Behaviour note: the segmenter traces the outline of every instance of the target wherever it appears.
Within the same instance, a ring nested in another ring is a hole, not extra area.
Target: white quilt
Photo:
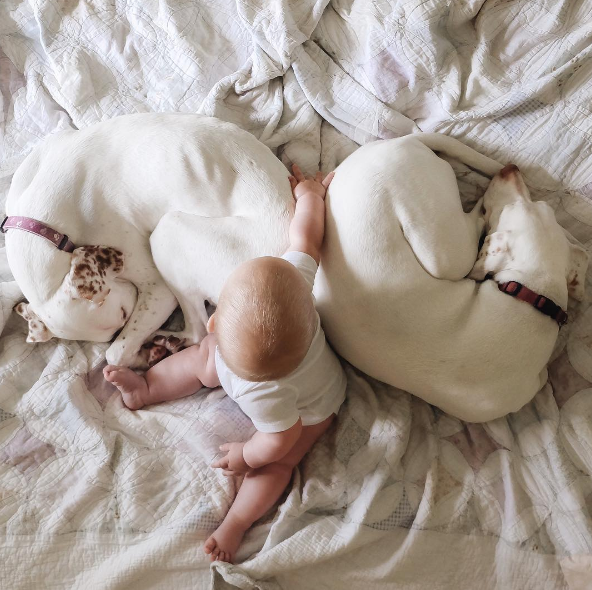
[[[25,323],[13,313],[0,340],[0,588],[9,590],[68,589],[101,590],[193,588],[332,589],[351,588],[552,590],[589,588],[592,575],[592,284],[588,277],[588,300],[571,312],[575,320],[562,330],[547,386],[519,413],[485,425],[464,424],[407,395],[349,370],[348,396],[336,426],[321,440],[299,468],[277,512],[263,519],[247,536],[236,564],[211,567],[200,550],[203,541],[222,519],[236,491],[234,483],[208,468],[221,441],[246,439],[253,427],[221,389],[131,413],[101,376],[106,345],[57,341],[33,346],[25,343]],[[81,127],[122,114],[145,111],[199,112],[237,123],[265,142],[286,162],[297,161],[307,171],[331,169],[361,143],[422,130],[449,133],[498,160],[518,163],[535,195],[553,204],[560,222],[592,251],[592,7],[588,1],[408,0],[160,0],[3,0],[0,4],[1,195],[5,194],[15,168],[42,138],[63,127]],[[16,295],[4,254],[0,249],[0,326],[8,316]],[[483,191],[484,179],[458,167],[462,196],[472,198]]]

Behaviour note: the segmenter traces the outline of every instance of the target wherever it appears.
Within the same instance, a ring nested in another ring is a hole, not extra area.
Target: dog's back
[[[492,280],[481,284],[461,277],[468,274],[476,259],[478,236],[476,229],[471,233],[468,215],[462,212],[457,184],[449,166],[428,150],[413,149],[416,161],[410,163],[406,156],[412,137],[362,147],[339,167],[330,189],[326,241],[315,293],[327,335],[339,354],[368,374],[410,392],[459,417],[471,421],[486,421],[519,409],[540,389],[545,367],[556,340],[558,325],[533,308],[501,293]],[[427,257],[416,246],[418,240],[437,252],[433,269],[422,263]],[[379,160],[381,173],[377,184],[371,172]],[[399,205],[413,199],[413,208]],[[449,167],[446,175],[441,174],[442,167]],[[370,170],[369,178],[364,177],[364,170]],[[458,251],[464,258],[459,266]],[[410,221],[408,211],[416,214]]]

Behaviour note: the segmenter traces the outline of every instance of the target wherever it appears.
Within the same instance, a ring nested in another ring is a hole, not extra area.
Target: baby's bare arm
[[[222,469],[225,475],[239,475],[275,462],[285,457],[292,449],[298,440],[302,432],[302,424],[300,418],[295,425],[285,431],[277,433],[270,433],[256,432],[247,443],[226,443],[219,448],[227,454],[212,464],[212,467]]]
[[[299,251],[310,255],[319,265],[320,259],[320,251],[324,236],[325,220],[325,197],[326,191],[333,177],[332,172],[323,179],[322,175],[319,171],[315,178],[307,178],[303,175],[298,166],[294,164],[293,168],[294,176],[289,178],[296,202],[295,213],[289,231],[290,246],[287,251]]]
[[[302,432],[302,421],[299,419],[294,426],[284,431],[276,433],[270,433],[256,432],[250,440],[243,446],[243,457],[248,466],[254,469],[258,468],[280,460],[290,451],[298,440]]]

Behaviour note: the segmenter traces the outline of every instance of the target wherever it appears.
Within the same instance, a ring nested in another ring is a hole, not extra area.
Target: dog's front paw
[[[143,345],[131,366],[132,369],[145,371],[165,358],[168,354],[166,347],[157,344],[153,342],[148,342]]]
[[[180,338],[176,336],[172,335],[164,336],[166,335],[158,335],[154,337],[153,342],[155,345],[163,347],[172,354],[174,354],[180,351],[186,347],[186,338]]]
[[[186,339],[177,337],[173,335],[156,335],[151,341],[144,343],[132,363],[131,367],[138,370],[146,370],[153,366],[165,358],[185,348]]]
[[[137,348],[128,345],[124,342],[120,340],[115,340],[111,345],[106,352],[106,357],[108,364],[119,366],[128,367],[132,366],[137,356]]]

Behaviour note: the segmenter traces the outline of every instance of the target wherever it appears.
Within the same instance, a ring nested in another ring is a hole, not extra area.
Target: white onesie
[[[258,431],[271,433],[284,431],[292,427],[301,417],[303,426],[313,425],[321,422],[337,411],[345,399],[346,377],[340,362],[327,343],[317,314],[317,327],[309,349],[305,357],[297,369],[287,376],[274,381],[258,382],[247,381],[234,374],[227,366],[216,347],[215,363],[220,382],[225,392],[237,402],[241,409],[252,421]],[[301,273],[312,290],[315,276],[318,267],[313,258],[303,252],[288,252],[282,258],[295,266]]]

